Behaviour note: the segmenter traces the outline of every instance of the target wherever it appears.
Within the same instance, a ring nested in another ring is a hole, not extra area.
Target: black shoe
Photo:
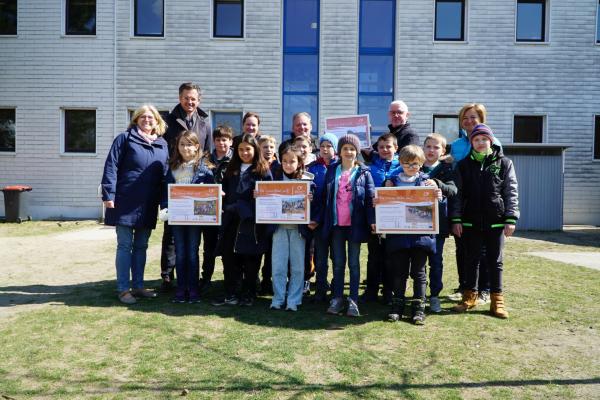
[[[424,325],[425,321],[425,302],[422,300],[414,300],[412,304],[412,320],[415,325]]]
[[[181,304],[186,302],[185,298],[183,297],[175,296],[177,297],[172,298],[171,301],[173,303]]]
[[[262,296],[266,296],[273,295],[272,284],[271,280],[262,280],[260,284],[260,289],[258,293],[258,294]]]
[[[312,302],[315,303],[324,303],[328,302],[328,300],[326,292],[317,290],[311,299]]]
[[[253,306],[254,302],[253,298],[251,297],[245,297],[241,299],[238,304],[241,306],[243,306],[248,307]]]
[[[239,301],[236,296],[226,296],[225,298],[221,298],[213,300],[211,304],[215,306],[230,305],[236,305],[240,302]]]
[[[203,296],[207,293],[211,286],[211,282],[212,281],[201,278],[203,279],[200,279],[198,289],[199,296]]]
[[[365,303],[369,302],[373,302],[377,301],[378,298],[377,293],[374,293],[369,291],[365,291],[359,298],[359,301]]]
[[[405,303],[404,299],[398,298],[393,298],[391,304],[391,309],[389,314],[388,315],[388,320],[391,322],[396,322],[402,319],[404,310]]]

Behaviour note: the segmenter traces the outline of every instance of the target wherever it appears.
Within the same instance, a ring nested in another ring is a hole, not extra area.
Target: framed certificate
[[[363,115],[332,117],[326,118],[326,126],[325,131],[334,134],[339,138],[348,134],[354,134],[360,139],[361,147],[366,148],[371,147],[369,115],[365,114]]]
[[[221,184],[168,184],[168,221],[169,225],[221,225],[221,212],[222,208],[221,189]]]
[[[375,207],[376,229],[376,233],[389,234],[435,234],[439,233],[439,223],[438,200],[435,187],[386,187],[376,188],[376,203]]]
[[[257,181],[255,190],[256,198],[256,223],[283,224],[306,224],[310,223],[310,202],[308,197],[310,192],[310,182],[297,180],[279,181],[275,182],[269,181]]]

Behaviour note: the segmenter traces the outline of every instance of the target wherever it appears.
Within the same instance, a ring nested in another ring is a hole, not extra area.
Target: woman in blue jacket
[[[120,301],[126,304],[136,304],[136,297],[156,297],[156,293],[143,289],[143,280],[146,257],[146,252],[151,231],[156,225],[161,189],[167,170],[168,149],[166,141],[162,138],[166,125],[155,107],[151,105],[143,105],[134,112],[128,130],[120,134],[114,140],[106,160],[102,180],[102,198],[106,208],[105,225],[116,226],[117,240],[116,265],[118,297]]]

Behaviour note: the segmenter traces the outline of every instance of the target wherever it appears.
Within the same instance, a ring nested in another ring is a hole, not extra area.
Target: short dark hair
[[[182,83],[179,88],[179,95],[181,95],[184,91],[191,90],[196,90],[197,92],[200,97],[201,91],[200,87],[192,82],[184,82],[186,83]]]
[[[382,141],[386,141],[391,139],[393,142],[393,144],[397,146],[397,138],[394,133],[390,132],[386,132],[388,133],[383,134],[378,137],[377,142],[378,143]]]
[[[215,140],[220,137],[224,137],[229,139],[233,139],[233,130],[230,126],[226,125],[218,125],[213,131],[212,136],[213,140]]]

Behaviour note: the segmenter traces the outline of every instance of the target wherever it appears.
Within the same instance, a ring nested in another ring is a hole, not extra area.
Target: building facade
[[[325,117],[369,113],[375,134],[385,130],[387,105],[393,99],[404,99],[412,113],[410,121],[423,138],[436,129],[451,138],[457,134],[457,112],[465,102],[484,103],[488,111],[488,122],[503,143],[540,143],[571,147],[565,152],[563,220],[567,224],[600,224],[600,42],[598,0],[202,0],[131,0],[125,1],[63,0],[58,2],[6,0],[0,3],[0,185],[25,184],[33,187],[31,208],[34,218],[97,218],[101,212],[98,188],[105,158],[114,136],[126,128],[131,110],[147,102],[166,112],[177,103],[177,88],[183,81],[194,81],[203,88],[201,108],[209,112],[214,123],[228,121],[238,128],[242,113],[253,110],[261,115],[261,131],[279,138],[289,133],[292,113],[307,110],[313,115],[314,134],[323,131]],[[0,198],[0,215],[5,206]]]

